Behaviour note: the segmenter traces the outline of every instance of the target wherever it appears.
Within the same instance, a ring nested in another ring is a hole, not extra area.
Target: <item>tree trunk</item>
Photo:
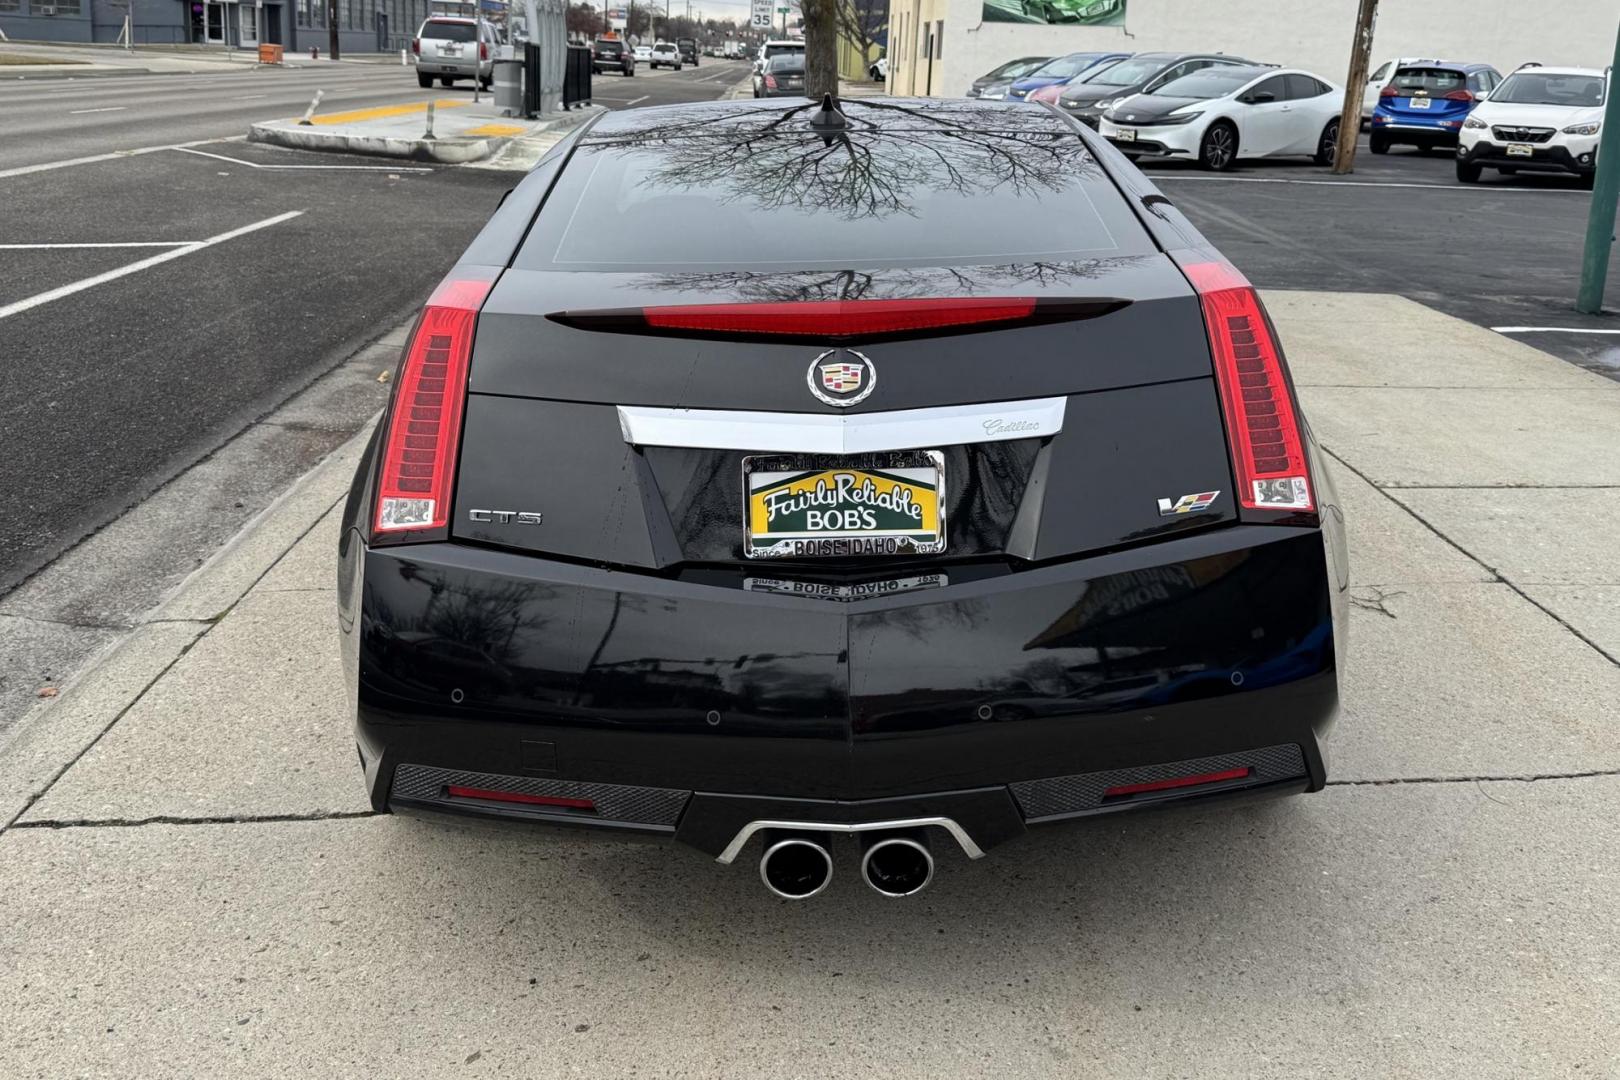
[[[803,20],[806,51],[805,65],[806,96],[818,100],[825,94],[838,95],[837,47],[838,35],[837,0],[801,0],[801,12]]]

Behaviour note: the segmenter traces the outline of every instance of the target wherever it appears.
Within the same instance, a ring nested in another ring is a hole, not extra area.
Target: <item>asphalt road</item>
[[[6,451],[0,461],[0,600],[12,587],[144,498],[356,350],[407,320],[512,185],[514,174],[298,153],[232,141],[253,121],[296,114],[321,87],[324,110],[471,93],[470,87],[419,91],[411,72],[392,65],[343,65],[191,75],[129,75],[93,79],[0,81],[0,245],[0,316],[9,387],[0,404]],[[743,64],[714,64],[597,82],[600,103],[613,107],[718,97],[747,72]],[[310,464],[332,445],[325,437],[309,441]]]

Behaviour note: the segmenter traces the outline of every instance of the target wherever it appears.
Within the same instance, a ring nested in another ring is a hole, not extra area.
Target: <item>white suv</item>
[[[1608,80],[1605,70],[1524,65],[1510,75],[1472,110],[1460,129],[1455,172],[1460,182],[1477,183],[1483,168],[1490,167],[1509,175],[1521,171],[1552,171],[1578,175],[1589,188],[1594,179]]]
[[[682,58],[675,44],[667,42],[659,42],[652,46],[650,57],[649,66],[655,69],[660,66],[668,66],[679,72],[682,67]]]

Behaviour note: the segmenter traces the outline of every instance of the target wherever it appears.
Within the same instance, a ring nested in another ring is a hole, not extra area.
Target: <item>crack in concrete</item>
[[[80,621],[48,618],[28,614],[12,612],[0,612],[0,620],[11,620],[72,629],[99,630],[134,630],[138,624],[116,622]]]
[[[1537,600],[1500,572],[1450,537],[1412,508],[1403,503],[1365,473],[1355,467],[1330,447],[1322,445],[1323,452],[1352,474],[1370,485],[1376,491],[1448,545],[1486,571],[1495,583],[1504,585],[1615,666],[1620,667],[1620,660],[1565,619]]]
[[[131,828],[152,825],[220,825],[363,819],[385,815],[373,810],[359,811],[317,811],[313,812],[257,815],[224,815],[197,817],[186,817],[174,815],[158,815],[137,819],[53,819],[17,822],[10,828],[17,829]]]
[[[1351,605],[1359,609],[1373,611],[1394,620],[1399,617],[1387,607],[1387,601],[1395,597],[1406,595],[1402,590],[1387,590],[1382,585],[1357,586],[1349,595]],[[1371,592],[1373,596],[1357,595],[1357,590],[1363,593]]]
[[[1491,775],[1477,775],[1446,777],[1418,777],[1329,780],[1325,786],[1391,786],[1413,784],[1457,784],[1491,782],[1535,782],[1549,780],[1567,780],[1603,777],[1620,776],[1620,768],[1563,772]]]

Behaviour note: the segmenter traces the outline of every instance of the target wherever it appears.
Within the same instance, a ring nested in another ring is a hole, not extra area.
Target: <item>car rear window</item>
[[[595,43],[595,50],[600,53],[614,55],[622,53],[623,46],[621,42],[615,41],[599,41]]]
[[[1151,254],[1155,248],[1118,193],[1077,138],[1067,131],[988,133],[956,130],[949,139],[932,129],[915,132],[858,133],[831,142],[809,132],[733,140],[701,136],[585,145],[573,154],[516,260],[520,268],[613,272],[668,271],[726,272],[1037,263]]]
[[[805,60],[803,54],[784,54],[771,58],[768,62],[768,70],[772,72],[803,72],[805,65]]]
[[[1466,76],[1463,71],[1445,68],[1408,66],[1398,68],[1392,83],[1398,96],[1409,96],[1422,93],[1431,96],[1442,96],[1453,91],[1466,89]]]
[[[1491,95],[1490,100],[1497,103],[1520,104],[1539,104],[1569,107],[1595,107],[1604,104],[1605,78],[1596,75],[1566,74],[1523,71],[1510,75]]]
[[[806,49],[801,45],[783,45],[781,46],[767,46],[765,55],[767,59],[778,55],[789,54],[795,54],[802,55]]]
[[[475,40],[475,27],[470,23],[430,20],[424,26],[420,38],[457,42],[471,42]]]
[[[1033,74],[1040,77],[1049,77],[1067,79],[1085,71],[1095,61],[1095,54],[1073,54],[1056,59],[1037,69]]]

